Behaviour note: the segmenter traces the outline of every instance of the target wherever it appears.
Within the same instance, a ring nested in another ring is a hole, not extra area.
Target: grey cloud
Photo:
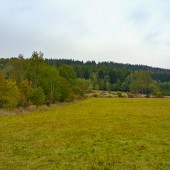
[[[150,42],[157,41],[158,41],[158,39],[161,35],[161,33],[159,32],[151,32],[144,37],[145,40]]]
[[[168,16],[170,5],[169,1],[161,1],[157,0],[153,1],[143,0],[113,0],[115,1],[109,0],[57,0],[7,0],[5,1],[0,1],[0,23],[0,42],[1,46],[0,53],[0,57],[6,57],[17,56],[20,52],[29,57],[34,50],[43,52],[45,57],[56,57],[73,58],[81,60],[93,60],[100,61],[108,60],[117,62],[121,62],[145,64],[157,66],[167,66],[167,59],[169,56],[169,50],[168,52],[170,34],[169,33],[170,25]],[[162,55],[165,61],[160,64],[160,59],[162,62]],[[153,58],[157,57],[158,58],[153,64]]]

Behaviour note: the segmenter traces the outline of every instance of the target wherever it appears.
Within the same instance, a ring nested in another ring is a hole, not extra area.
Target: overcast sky
[[[165,68],[170,68],[170,0],[0,0],[0,57],[13,57],[22,54],[26,57],[30,57],[33,51],[42,51],[44,54],[44,58],[63,58],[83,60],[108,61],[136,64],[141,64]]]

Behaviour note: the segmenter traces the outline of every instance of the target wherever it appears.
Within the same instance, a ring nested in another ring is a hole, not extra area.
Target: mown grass
[[[0,116],[0,169],[5,170],[27,170],[31,169],[38,170],[51,170],[55,169],[68,170],[121,170],[131,169],[152,170],[170,170],[170,99],[123,99],[116,98],[108,99],[92,98],[83,101],[45,111],[30,113],[30,114],[10,116]]]

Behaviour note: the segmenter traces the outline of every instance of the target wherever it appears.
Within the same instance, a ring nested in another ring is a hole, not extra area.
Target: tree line
[[[17,57],[13,58],[0,59],[0,108],[21,106],[25,107],[31,104],[40,105],[45,103],[48,105],[51,103],[68,101],[72,101],[73,99],[82,97],[86,91],[98,90],[117,91],[145,94],[151,94],[159,96],[166,95],[170,95],[170,70],[150,67],[141,65],[135,65],[107,62],[96,63],[95,61],[86,61],[88,62],[62,59],[43,59],[43,53],[39,52],[34,52],[30,58],[24,58],[21,54]]]
[[[64,64],[58,68],[52,65],[47,64],[43,58],[43,53],[33,52],[32,56],[28,59],[24,59],[23,55],[19,55],[18,58],[0,59],[1,63],[0,76],[0,108],[21,106],[25,107],[31,104],[40,105],[45,103],[47,104],[54,103],[58,101],[62,102],[67,101],[71,101],[75,98],[81,97],[83,94],[83,90],[77,80],[77,77],[75,72],[71,66]]]
[[[119,91],[135,93],[150,94],[159,96],[166,95],[170,95],[170,69],[164,69],[151,67],[143,65],[136,65],[126,64],[111,62],[101,62],[97,63],[94,61],[88,61],[84,63],[83,61],[79,61],[63,59],[45,59],[46,62],[51,65],[56,65],[54,66],[59,67],[64,64],[70,65],[74,70],[79,80],[83,85],[84,89],[88,90],[89,89],[103,90],[112,91]]]

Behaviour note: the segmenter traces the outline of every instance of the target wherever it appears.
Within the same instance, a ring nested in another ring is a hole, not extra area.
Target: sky
[[[58,58],[73,59],[83,61],[93,60],[97,62],[106,61],[111,61],[121,63],[140,64],[170,69],[170,0],[14,0],[0,0],[0,58],[15,57],[22,53],[26,57],[31,57],[33,51],[40,51],[44,53],[44,58]]]

